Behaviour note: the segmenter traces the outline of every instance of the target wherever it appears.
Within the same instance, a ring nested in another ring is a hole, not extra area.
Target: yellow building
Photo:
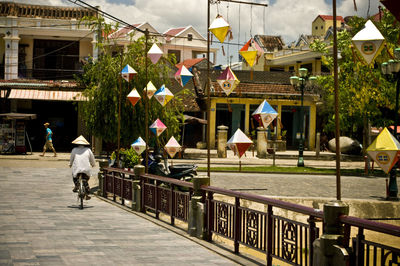
[[[325,36],[327,32],[330,27],[333,27],[333,16],[325,15],[318,15],[314,20],[312,23],[312,36]],[[336,24],[337,28],[339,28],[344,24],[344,20],[342,16],[337,16],[336,19]]]
[[[210,141],[211,147],[215,148],[216,134],[216,128],[221,125],[229,126],[228,136],[230,136],[239,128],[249,135],[255,136],[256,128],[260,125],[252,118],[252,114],[265,98],[278,113],[278,122],[274,122],[274,127],[269,130],[275,133],[279,139],[284,132],[288,149],[298,147],[298,145],[301,129],[299,121],[301,120],[301,95],[300,91],[292,86],[289,79],[292,74],[288,72],[275,72],[255,71],[252,75],[250,71],[235,71],[235,74],[240,81],[239,86],[228,96],[225,95],[216,80],[222,71],[213,70],[211,74],[212,85],[211,92]],[[303,106],[304,114],[303,124],[305,140],[305,147],[310,150],[315,150],[316,116],[316,107],[319,102],[320,97],[312,90],[305,90]],[[204,84],[201,80],[205,81],[205,71],[200,71],[201,78],[199,83]],[[205,94],[198,93],[199,97],[206,102]],[[194,69],[194,72],[195,76],[200,74]],[[196,84],[195,88],[197,89],[202,85]]]

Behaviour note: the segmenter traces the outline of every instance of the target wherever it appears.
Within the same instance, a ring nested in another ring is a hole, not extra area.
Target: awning
[[[86,97],[83,96],[81,92],[73,91],[61,91],[45,90],[23,89],[12,89],[8,98],[9,99],[20,99],[41,100],[64,101],[85,101]]]
[[[0,117],[7,120],[17,119],[20,120],[32,120],[37,118],[36,114],[17,113],[16,113],[2,113],[1,115],[0,113]]]

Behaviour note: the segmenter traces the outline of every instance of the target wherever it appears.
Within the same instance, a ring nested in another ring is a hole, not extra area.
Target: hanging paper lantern
[[[240,82],[237,78],[236,76],[230,68],[231,67],[227,67],[217,79],[218,84],[220,85],[225,94],[229,96],[230,93],[237,87]]]
[[[159,60],[163,54],[162,50],[158,47],[158,45],[154,43],[148,52],[148,56],[153,64],[156,64]]]
[[[135,151],[139,156],[145,149],[146,151],[146,142],[140,137],[134,141],[131,145],[131,146]]]
[[[181,147],[174,137],[172,136],[167,143],[164,148],[166,151],[170,156],[172,158],[174,157],[176,153],[180,151]]]
[[[251,38],[240,50],[239,52],[241,55],[246,61],[250,67],[253,67],[255,63],[257,58],[261,56],[264,52],[260,46],[255,42],[253,38]]]
[[[123,69],[121,72],[121,76],[128,82],[130,82],[137,73],[132,67],[127,64]]]
[[[183,87],[184,87],[193,76],[193,74],[183,65],[182,65],[175,74],[175,78],[179,84]]]
[[[214,21],[211,24],[209,28],[209,29],[217,38],[221,43],[223,43],[230,29],[230,25],[229,24],[222,16],[218,15]]]
[[[399,159],[400,151],[400,143],[396,139],[389,131],[386,127],[376,138],[371,145],[367,148],[367,152],[370,157],[380,166],[385,173],[389,173],[389,172]]]
[[[252,114],[253,117],[259,122],[260,126],[262,126],[265,128],[267,128],[270,123],[276,118],[278,114],[265,99]]]
[[[147,95],[148,99],[151,99],[157,90],[156,88],[150,80],[145,89],[145,91],[147,87]]]
[[[235,154],[238,155],[239,158],[243,157],[242,156],[246,151],[252,144],[253,143],[251,139],[250,139],[239,129],[237,129],[237,130],[233,136],[231,137],[227,143],[227,145],[230,149],[234,151]]]
[[[129,101],[130,101],[133,106],[135,106],[137,102],[138,102],[141,97],[136,89],[133,89],[128,95],[127,97]]]
[[[364,59],[367,65],[371,64],[383,48],[384,46],[384,37],[376,27],[370,19],[365,24],[364,28],[355,35],[352,39],[353,44],[360,53]]]
[[[170,91],[169,89],[164,86],[166,85],[162,85],[160,89],[154,94],[154,96],[161,105],[164,106],[171,100],[174,96]]]
[[[167,128],[158,118],[150,127],[150,129],[157,137],[161,135],[165,130]]]

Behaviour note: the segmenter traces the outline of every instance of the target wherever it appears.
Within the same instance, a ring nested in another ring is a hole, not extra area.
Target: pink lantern
[[[158,118],[150,127],[150,129],[157,137],[161,135],[165,130],[167,128]]]
[[[148,56],[153,64],[156,64],[159,60],[163,54],[162,50],[158,47],[158,45],[154,43],[148,52]]]
[[[170,156],[172,159],[176,154],[176,153],[180,151],[181,147],[174,137],[172,136],[167,143],[164,148],[166,151]]]

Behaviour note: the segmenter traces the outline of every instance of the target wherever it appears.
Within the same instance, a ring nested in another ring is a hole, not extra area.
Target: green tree
[[[340,51],[340,56],[338,62],[339,71],[338,75],[339,85],[339,97],[340,105],[339,109],[341,134],[359,139],[361,135],[368,127],[369,122],[375,126],[387,126],[393,123],[394,115],[389,111],[394,109],[395,89],[393,84],[387,81],[381,72],[380,67],[380,63],[388,59],[388,51],[392,50],[395,44],[393,41],[398,39],[399,33],[398,27],[391,28],[387,25],[393,25],[393,16],[385,10],[382,21],[375,23],[386,39],[387,46],[376,59],[375,65],[371,66],[367,66],[352,44],[351,39],[365,24],[366,20],[358,17],[354,17],[350,20],[349,25],[351,30],[347,31],[338,32],[338,51]],[[323,130],[328,133],[335,131],[334,102],[334,90],[333,75],[318,77],[322,97],[325,104],[320,107],[319,113],[323,119],[324,126]],[[311,46],[312,50],[323,53],[322,62],[333,72],[333,58],[326,43],[319,41],[315,41]],[[367,145],[366,138],[363,138],[364,147]]]
[[[117,143],[119,89],[122,85],[121,118],[121,147],[127,146],[140,136],[144,139],[147,128],[145,128],[145,106],[144,101],[146,82],[151,81],[158,89],[163,84],[170,85],[171,68],[176,62],[174,57],[163,58],[154,66],[148,58],[144,36],[130,43],[127,50],[123,52],[107,38],[98,44],[100,54],[97,61],[90,60],[84,67],[84,74],[77,79],[85,89],[83,93],[89,100],[82,104],[83,118],[90,133],[97,137],[101,137],[105,142]],[[187,94],[187,90],[182,90],[163,108],[154,97],[149,101],[148,123],[149,127],[158,117],[168,128],[156,141],[155,135],[149,134],[150,140],[148,144],[153,145],[159,141],[162,146],[172,135],[179,140],[180,123],[183,113],[182,98]],[[100,19],[93,24],[93,20],[88,20],[93,27],[100,27],[105,37],[117,29],[118,25],[111,26]],[[129,83],[120,77],[121,69],[128,64],[134,68],[138,74]],[[133,88],[136,88],[141,96],[140,101],[133,107],[126,97]],[[155,40],[151,38],[148,42],[147,49],[149,49]],[[146,63],[147,59],[147,81],[146,78]]]

